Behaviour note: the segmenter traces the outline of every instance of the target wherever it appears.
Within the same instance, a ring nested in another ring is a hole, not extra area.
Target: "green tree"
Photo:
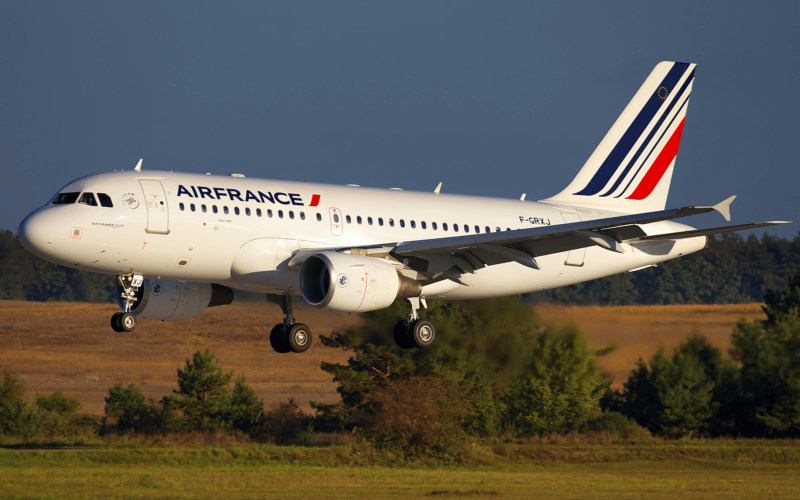
[[[106,415],[116,418],[116,425],[119,430],[124,431],[130,429],[138,431],[145,431],[151,428],[152,424],[152,415],[151,408],[148,406],[146,396],[134,384],[124,387],[122,383],[118,383],[109,389],[109,395],[104,398],[105,402],[104,410]]]
[[[258,399],[253,389],[246,382],[246,378],[242,375],[236,379],[232,393],[230,405],[231,419],[233,427],[247,433],[256,425],[263,413],[263,402]]]
[[[719,403],[713,400],[715,383],[709,367],[709,361],[716,360],[716,355],[710,350],[706,340],[694,334],[675,351],[670,359],[661,348],[651,359],[648,366],[640,359],[631,375],[623,386],[621,412],[654,433],[671,437],[702,435],[710,433],[712,423],[717,413]]]
[[[184,369],[178,369],[178,387],[168,404],[173,403],[182,413],[188,430],[216,430],[226,427],[229,422],[231,400],[230,387],[233,372],[225,373],[219,365],[219,359],[209,350],[195,352],[191,360],[187,360]]]

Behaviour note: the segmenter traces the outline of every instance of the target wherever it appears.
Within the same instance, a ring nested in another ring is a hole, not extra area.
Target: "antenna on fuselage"
[[[141,170],[141,168],[143,160],[144,159],[140,159],[136,166],[134,170],[138,172],[142,171]]]
[[[442,186],[442,182],[440,182],[434,191],[434,193],[438,195]]]

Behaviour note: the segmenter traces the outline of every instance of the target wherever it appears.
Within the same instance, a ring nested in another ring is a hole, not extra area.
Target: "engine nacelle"
[[[139,317],[159,320],[176,319],[199,315],[204,312],[207,307],[230,304],[234,298],[233,290],[227,287],[216,284],[171,281],[158,279],[144,279],[142,286],[136,291],[136,300],[133,305],[131,312]],[[123,308],[120,297],[122,289],[118,282],[117,287],[117,302]]]
[[[393,303],[396,298],[419,296],[421,287],[417,282],[400,276],[393,265],[385,260],[371,257],[334,252],[322,252],[307,258],[300,271],[300,285],[303,296],[307,302],[313,306],[324,310],[350,313],[371,311],[387,307]]]

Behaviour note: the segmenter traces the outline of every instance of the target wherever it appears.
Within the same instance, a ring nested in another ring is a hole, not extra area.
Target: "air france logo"
[[[192,186],[186,187],[179,184],[178,189],[177,196],[186,196],[193,198],[221,200],[225,197],[232,201],[266,203],[267,201],[274,204],[305,206],[301,195],[296,193],[270,192],[254,191],[248,190],[243,192],[237,189],[214,187]],[[309,207],[315,207],[319,205],[320,195],[313,193]]]
[[[122,205],[132,209],[138,208],[139,204],[138,200],[133,193],[125,193],[122,197]]]
[[[151,288],[151,291],[154,296],[158,296],[162,293],[163,289],[162,283],[158,282],[154,282]]]
[[[343,288],[347,286],[349,282],[349,279],[346,274],[340,274],[337,279],[337,282],[339,286]]]

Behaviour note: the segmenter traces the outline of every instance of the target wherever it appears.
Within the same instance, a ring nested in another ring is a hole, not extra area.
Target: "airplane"
[[[263,293],[283,310],[284,321],[270,330],[271,348],[280,353],[304,353],[312,343],[312,330],[295,320],[292,300],[299,295],[313,307],[328,311],[359,313],[384,308],[401,298],[408,302],[411,311],[395,325],[392,334],[397,345],[404,349],[431,347],[436,337],[435,325],[418,314],[428,299],[476,299],[528,293],[639,270],[704,249],[710,235],[787,223],[776,221],[697,229],[674,220],[716,210],[729,222],[732,197],[715,205],[665,208],[697,65],[663,61],[656,66],[570,184],[558,194],[540,201],[512,200],[441,193],[441,182],[432,193],[247,178],[241,174],[219,175],[142,170],[142,159],[134,169],[89,175],[70,182],[20,223],[17,236],[26,249],[45,260],[76,269],[115,275],[120,311],[112,315],[111,326],[117,332],[133,332],[139,317],[166,320],[199,315],[208,307],[231,304],[234,289]]]

